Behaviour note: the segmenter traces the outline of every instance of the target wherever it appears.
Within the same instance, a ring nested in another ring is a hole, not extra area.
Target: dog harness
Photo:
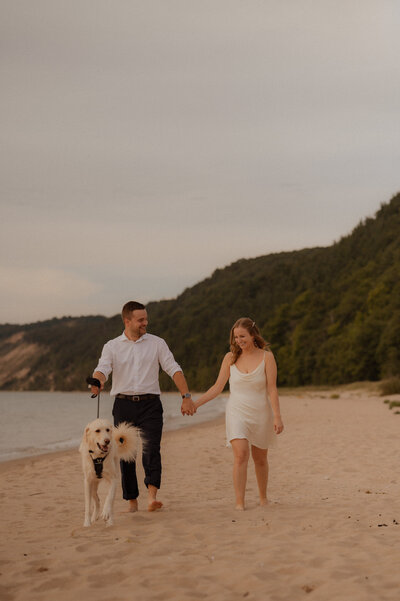
[[[98,458],[91,457],[93,462],[96,475],[97,478],[100,479],[102,478],[103,464],[104,461],[108,454],[108,452],[105,456],[101,457],[96,457]],[[89,449],[89,453],[94,453],[94,451],[90,450]]]

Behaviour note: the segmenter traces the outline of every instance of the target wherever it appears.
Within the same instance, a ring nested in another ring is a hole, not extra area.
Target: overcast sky
[[[171,298],[234,260],[311,246],[326,246],[346,234],[400,190],[400,72],[400,1],[390,0],[1,0],[0,32],[1,92],[0,102],[1,128],[0,322],[24,323],[63,315],[116,314],[125,301]]]

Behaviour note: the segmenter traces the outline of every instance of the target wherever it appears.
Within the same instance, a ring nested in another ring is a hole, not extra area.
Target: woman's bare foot
[[[151,512],[155,511],[161,508],[162,508],[163,504],[161,501],[158,501],[154,499],[152,500],[150,500],[148,506],[148,511]]]

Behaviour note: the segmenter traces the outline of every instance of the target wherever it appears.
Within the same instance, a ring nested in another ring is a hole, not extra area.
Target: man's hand
[[[100,388],[96,386],[92,385],[91,388],[91,394],[94,396],[98,396],[99,392],[99,391],[103,390],[104,387],[102,383],[100,387]]]
[[[92,377],[88,377],[86,381],[90,386],[91,393],[93,398],[98,395],[101,390],[103,390],[105,381],[105,376],[100,372],[95,372]],[[100,386],[96,385],[99,384]]]
[[[181,411],[182,415],[193,415],[196,411],[196,409],[190,395],[188,386],[185,378],[182,371],[177,371],[173,376],[173,380],[176,386],[181,394],[183,401],[182,400]]]
[[[182,402],[181,409],[182,416],[183,415],[188,415],[192,416],[196,412],[196,408],[195,404],[191,398],[184,398]]]

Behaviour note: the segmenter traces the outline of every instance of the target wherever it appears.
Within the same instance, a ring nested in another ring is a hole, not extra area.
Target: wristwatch
[[[191,393],[186,393],[182,395],[182,399],[189,398],[191,398]]]

